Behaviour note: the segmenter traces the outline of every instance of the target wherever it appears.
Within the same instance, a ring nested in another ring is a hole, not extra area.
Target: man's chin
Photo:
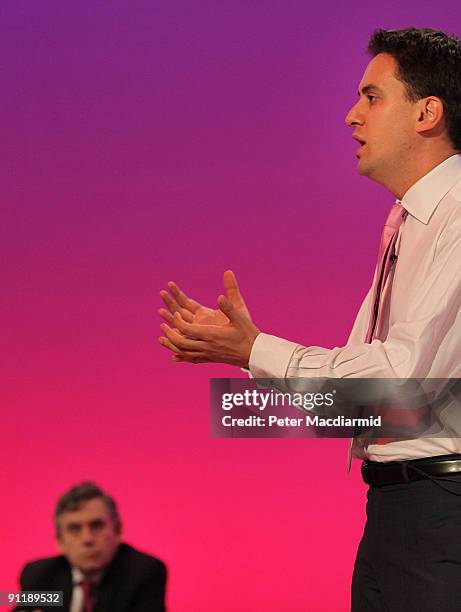
[[[100,557],[97,559],[87,559],[79,564],[78,568],[82,573],[87,574],[95,573],[99,572],[103,570],[105,566]]]
[[[367,176],[367,166],[364,162],[364,160],[359,158],[358,161],[356,168],[358,173],[363,176]]]
[[[359,159],[358,163],[356,168],[358,173],[362,176],[365,176],[369,178],[373,179],[373,170],[369,163],[368,165],[363,159]]]

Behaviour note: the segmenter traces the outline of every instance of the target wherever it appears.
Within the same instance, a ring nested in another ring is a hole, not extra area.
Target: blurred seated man
[[[55,513],[56,536],[61,555],[38,560],[27,564],[21,573],[20,582],[23,591],[63,591],[64,606],[59,608],[42,606],[35,609],[52,611],[58,609],[64,612],[163,612],[165,608],[166,567],[160,560],[140,552],[121,541],[121,523],[115,501],[97,486],[89,481],[72,488],[59,499]],[[32,609],[19,606],[15,611]]]

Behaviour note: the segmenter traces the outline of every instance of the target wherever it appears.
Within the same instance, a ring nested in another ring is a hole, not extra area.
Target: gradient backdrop
[[[172,278],[203,303],[213,305],[221,289],[221,274],[227,267],[235,270],[256,323],[261,329],[302,343],[332,346],[343,344],[371,278],[382,223],[393,197],[355,172],[355,143],[343,122],[368,59],[365,52],[368,36],[377,27],[429,26],[459,32],[460,2],[413,0],[404,3],[257,1],[202,2],[2,0],[0,8],[2,255],[2,403],[0,545],[0,590],[14,587],[23,562],[55,552],[51,517],[57,496],[81,479],[94,479],[119,499],[127,541],[165,560],[170,570],[168,599],[170,612],[346,612],[353,561],[363,526],[365,494],[356,466],[349,478],[345,469],[347,440],[209,439],[208,378],[236,375],[231,367],[175,364],[158,344],[158,291]]]

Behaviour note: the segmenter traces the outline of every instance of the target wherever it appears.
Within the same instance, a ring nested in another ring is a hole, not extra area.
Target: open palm
[[[190,298],[173,282],[169,282],[168,285],[169,292],[165,290],[160,291],[160,295],[166,307],[159,309],[159,313],[168,323],[173,324],[173,317],[175,312],[179,312],[184,320],[189,323],[205,325],[215,325],[220,326],[229,324],[229,318],[219,309],[212,309],[202,305],[196,301]],[[229,300],[236,309],[247,316],[251,320],[248,310],[239,290],[235,275],[230,271],[225,271],[223,278],[223,282],[226,293]]]

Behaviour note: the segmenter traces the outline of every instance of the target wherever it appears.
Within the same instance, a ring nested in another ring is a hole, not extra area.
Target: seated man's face
[[[77,510],[64,512],[58,518],[58,531],[57,540],[60,550],[72,566],[76,567],[87,575],[101,571],[111,562],[120,542],[120,531],[114,523],[113,519],[104,502],[101,498],[95,498],[82,503]]]

